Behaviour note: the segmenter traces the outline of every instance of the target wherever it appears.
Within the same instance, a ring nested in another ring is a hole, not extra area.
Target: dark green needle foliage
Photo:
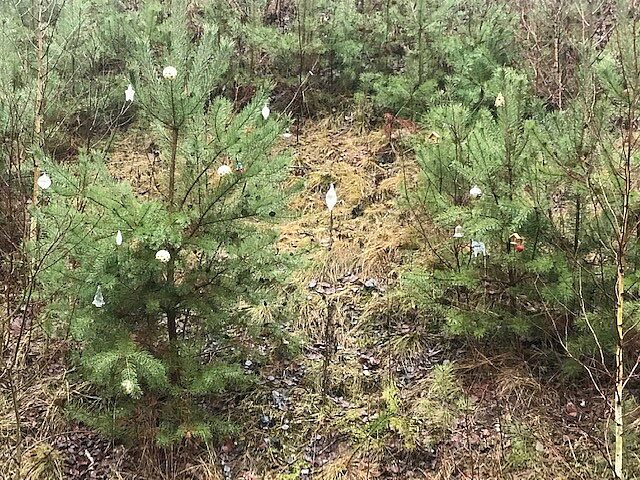
[[[105,416],[82,415],[120,435],[152,435],[161,443],[173,442],[187,436],[206,439],[230,427],[215,416],[215,399],[229,390],[246,387],[251,380],[240,367],[245,358],[242,341],[257,333],[273,332],[278,323],[278,286],[288,271],[274,247],[277,236],[271,225],[283,212],[284,192],[281,184],[287,173],[288,155],[273,150],[285,126],[283,118],[264,119],[260,112],[268,97],[260,94],[239,111],[230,101],[210,96],[225,68],[229,50],[218,41],[215,30],[208,30],[197,42],[191,38],[184,17],[176,14],[166,21],[171,23],[164,44],[152,44],[148,38],[138,38],[135,61],[131,66],[136,105],[161,139],[161,197],[139,198],[126,183],[114,182],[97,153],[85,153],[73,167],[49,166],[53,184],[37,214],[42,236],[33,246],[35,258],[43,258],[44,272],[41,279],[50,327],[66,325],[78,346],[77,356],[82,372],[100,393]],[[127,422],[131,416],[146,417],[149,422]],[[166,66],[173,66],[176,72],[164,71]]]
[[[536,298],[541,296],[545,279],[553,279],[554,287],[552,305],[573,298],[571,271],[565,259],[545,242],[549,229],[539,202],[544,193],[540,191],[541,160],[532,146],[530,130],[536,110],[535,102],[527,92],[527,78],[513,69],[498,69],[487,89],[494,100],[491,108],[471,108],[463,104],[446,104],[432,108],[423,121],[426,127],[437,134],[415,146],[421,170],[420,188],[407,194],[408,207],[424,212],[440,233],[440,239],[428,238],[434,260],[433,270],[426,272],[414,271],[406,277],[407,285],[437,313],[446,331],[452,334],[479,337],[501,333],[530,338],[541,332],[553,333],[553,326],[548,324],[544,313],[533,307]],[[454,238],[455,228],[459,225],[464,236]],[[473,195],[473,187],[478,187],[482,193],[478,196]],[[511,238],[513,233],[524,239]],[[484,244],[483,249],[474,242]]]

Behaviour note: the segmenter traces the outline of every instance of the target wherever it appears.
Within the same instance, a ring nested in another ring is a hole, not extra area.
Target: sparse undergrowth
[[[231,394],[208,408],[239,427],[227,436],[204,445],[196,437],[164,450],[151,443],[137,444],[105,440],[86,424],[70,418],[69,397],[89,405],[97,400],[91,386],[79,382],[75,372],[64,371],[68,342],[47,343],[39,331],[33,331],[34,351],[32,374],[23,378],[19,390],[26,444],[23,454],[23,478],[224,479],[346,479],[391,478],[415,479],[494,478],[596,479],[605,476],[606,466],[592,453],[602,445],[596,429],[603,429],[604,407],[591,387],[569,388],[547,374],[552,361],[523,350],[518,356],[448,339],[439,334],[431,319],[397,288],[398,273],[419,254],[409,235],[412,225],[397,207],[404,171],[415,168],[410,151],[398,152],[392,163],[376,162],[385,143],[382,131],[356,132],[347,124],[331,127],[323,123],[307,124],[298,146],[291,140],[295,161],[290,182],[297,183],[303,173],[307,179],[291,203],[294,213],[281,226],[280,250],[305,252],[306,261],[289,287],[291,301],[304,305],[288,324],[282,349],[267,353],[268,344],[246,344],[247,351],[275,354],[276,362],[262,363],[260,355],[250,355],[238,365],[257,382],[251,395]],[[138,194],[147,195],[141,185],[154,176],[153,161],[146,153],[152,139],[132,133],[127,153],[119,152],[110,167],[131,180]],[[323,193],[330,182],[335,182],[342,201],[336,206],[332,249],[328,250],[327,216],[322,207]],[[15,433],[10,397],[2,395],[2,442],[8,444]],[[148,412],[137,412],[137,429],[154,428],[144,423]]]
[[[0,479],[215,479],[324,480],[381,478],[451,480],[640,478],[639,350],[640,263],[640,137],[640,16],[637,1],[372,0],[0,0],[0,383]]]

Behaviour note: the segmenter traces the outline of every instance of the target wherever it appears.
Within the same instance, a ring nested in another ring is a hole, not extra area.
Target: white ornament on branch
[[[262,109],[261,112],[263,119],[266,120],[269,118],[270,114],[270,109],[267,104],[265,104]]]
[[[116,236],[116,244],[117,246],[121,246],[123,242],[123,236],[121,231],[119,230],[118,229]]]
[[[326,204],[329,211],[331,212],[336,205],[338,200],[337,198],[337,194],[333,183],[331,183],[329,189],[326,194],[325,199]]]
[[[104,306],[105,304],[104,298],[102,293],[101,286],[98,286],[95,293],[92,303],[95,307],[100,308]]]
[[[480,256],[478,255],[487,256],[486,248],[484,243],[482,242],[477,241],[473,240],[471,244],[472,252],[474,258]]]
[[[232,173],[232,170],[230,166],[225,164],[224,164],[217,168],[217,175],[221,177]]]
[[[171,258],[170,252],[164,249],[162,249],[157,251],[155,256],[156,260],[157,260],[163,263],[168,263]]]
[[[126,379],[121,382],[121,386],[123,390],[127,395],[131,395],[134,391],[135,387],[135,385],[133,381],[129,379]]]
[[[163,69],[162,74],[163,78],[169,80],[174,80],[177,76],[177,71],[175,67],[171,66],[167,66]]]
[[[37,180],[37,184],[39,188],[45,190],[51,187],[52,183],[51,179],[47,174],[43,172],[39,177]]]
[[[133,87],[130,83],[125,91],[125,101],[128,102],[132,102],[134,101],[135,91],[133,88]]]

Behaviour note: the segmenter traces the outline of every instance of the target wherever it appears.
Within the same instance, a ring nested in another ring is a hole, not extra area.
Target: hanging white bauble
[[[98,286],[92,302],[92,304],[96,307],[100,308],[104,306],[105,304],[104,298],[100,286]]]
[[[464,231],[462,226],[461,225],[457,225],[454,230],[453,238],[463,238],[464,236]]]
[[[122,245],[123,241],[122,231],[118,230],[116,236],[116,245],[118,246]]]
[[[168,66],[163,69],[162,74],[163,78],[167,79],[168,80],[172,80],[176,78],[177,76],[177,71],[175,67],[171,66]]]
[[[38,187],[44,190],[49,189],[52,183],[51,179],[46,173],[42,173],[37,180],[37,183]]]
[[[337,194],[333,183],[331,183],[329,189],[326,194],[325,199],[326,204],[329,211],[331,212],[337,203],[338,199],[337,198]]]
[[[126,379],[121,382],[121,386],[123,390],[127,395],[131,395],[134,391],[135,387],[135,385],[133,381],[129,379]]]
[[[231,173],[232,173],[232,171],[231,167],[225,164],[224,164],[217,168],[217,175],[221,177],[222,177]]]
[[[155,256],[156,260],[157,260],[163,263],[168,263],[171,258],[170,252],[164,249],[160,249],[162,250],[157,251]]]
[[[505,104],[505,99],[502,93],[501,92],[496,96],[495,103],[495,107],[499,108],[504,106]]]
[[[470,189],[469,194],[471,198],[475,199],[481,196],[483,192],[482,191],[477,185],[475,185]]]
[[[266,120],[269,118],[270,114],[270,110],[268,106],[268,105],[265,104],[262,109],[261,112],[263,119]]]
[[[125,91],[125,101],[128,102],[132,102],[134,101],[135,91],[133,88],[133,87],[130,83]]]

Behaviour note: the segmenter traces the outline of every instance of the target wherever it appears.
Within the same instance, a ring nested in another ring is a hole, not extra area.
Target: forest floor
[[[431,262],[418,240],[421,221],[397,206],[404,201],[400,185],[418,171],[410,150],[395,141],[391,147],[382,130],[367,131],[341,121],[309,122],[299,136],[281,140],[295,154],[290,184],[298,186],[291,204],[291,213],[281,226],[280,251],[303,253],[306,260],[291,281],[296,290],[291,299],[302,303],[298,314],[287,326],[292,339],[299,339],[300,353],[294,356],[282,355],[276,363],[248,357],[243,367],[258,379],[252,394],[222,399],[215,412],[242,424],[238,434],[207,448],[190,440],[166,453],[151,444],[121,445],[104,439],[85,425],[69,420],[65,407],[73,397],[92,402],[90,391],[67,367],[68,347],[64,341],[48,342],[34,330],[31,353],[16,393],[21,410],[22,478],[207,479],[279,480],[308,479],[594,479],[606,477],[603,401],[589,384],[566,386],[553,373],[553,358],[533,344],[498,351],[475,343],[460,343],[435,334],[410,300],[396,292],[397,279],[408,264]],[[115,147],[109,166],[116,177],[130,181],[141,196],[159,192],[158,162],[144,133],[132,133]],[[10,389],[3,388],[0,400],[0,448],[0,465],[14,465],[0,471],[0,478],[17,478],[11,445],[17,433]],[[335,182],[340,200],[335,210],[331,235],[323,193],[328,182]]]

